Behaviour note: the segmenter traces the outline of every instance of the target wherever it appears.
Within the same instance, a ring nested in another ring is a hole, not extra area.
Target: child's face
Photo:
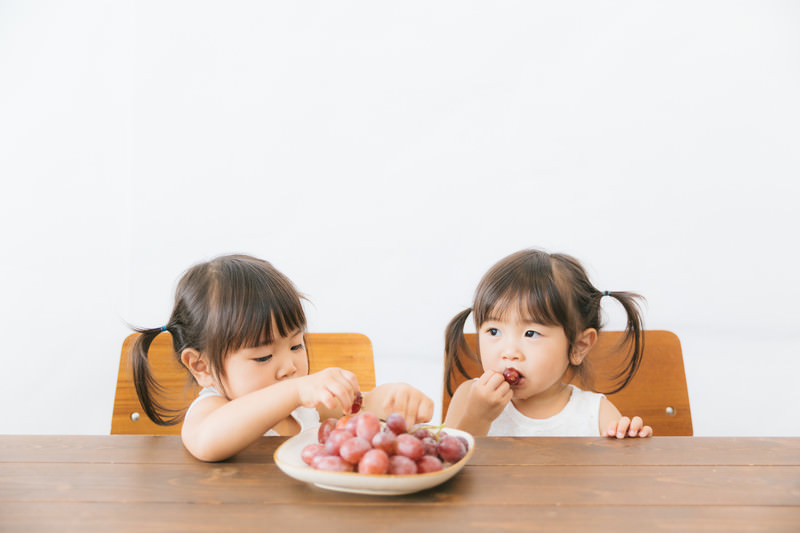
[[[523,319],[519,313],[508,313],[502,317],[492,317],[482,324],[478,332],[480,355],[484,370],[490,370],[501,373],[508,368],[515,368],[522,375],[519,383],[513,387],[514,399],[524,399],[546,391],[555,386],[560,387],[561,380],[568,367],[568,342],[563,329],[559,326],[547,326]]]
[[[303,331],[299,330],[286,337],[281,337],[273,330],[273,343],[250,348],[242,348],[230,354],[224,362],[225,372],[223,383],[228,396],[234,399],[289,378],[306,376],[308,372],[308,361],[303,336]]]

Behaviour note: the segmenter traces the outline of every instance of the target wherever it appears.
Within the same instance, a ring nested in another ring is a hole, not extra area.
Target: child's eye
[[[263,363],[269,361],[272,357],[271,353],[270,355],[268,355],[252,359],[256,362]]]
[[[293,351],[296,351],[304,349],[304,345],[302,344],[298,344],[291,347],[292,352]]]
[[[500,331],[496,328],[488,328],[488,332],[491,336],[495,336],[499,335]]]
[[[525,332],[525,336],[527,337],[531,337],[532,338],[540,336],[540,333],[537,332],[533,330],[528,330]]]

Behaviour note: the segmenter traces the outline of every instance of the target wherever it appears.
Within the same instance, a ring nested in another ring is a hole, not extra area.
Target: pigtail
[[[140,334],[135,341],[129,353],[130,361],[134,384],[138,399],[147,416],[155,423],[162,426],[175,425],[183,420],[184,412],[180,410],[168,409],[159,398],[165,393],[165,389],[155,378],[152,372],[148,356],[150,345],[157,335],[167,328],[155,328],[153,329],[134,329]]]
[[[464,327],[467,319],[472,311],[472,309],[466,309],[454,317],[446,327],[445,336],[444,386],[451,397],[454,392],[452,389],[452,384],[454,376],[454,370],[458,370],[460,374],[468,379],[472,378],[471,377],[461,362],[458,356],[459,352],[465,354],[474,360],[479,361],[478,357],[474,354],[467,344],[464,334]]]
[[[617,387],[613,390],[606,392],[606,394],[612,394],[618,392],[627,386],[636,374],[640,365],[644,348],[644,332],[642,312],[638,301],[643,297],[637,294],[623,291],[617,292],[607,292],[599,293],[601,297],[605,295],[613,297],[622,305],[627,317],[624,339],[620,343],[620,347],[627,346],[627,352],[625,360],[620,371],[615,377],[618,381]]]

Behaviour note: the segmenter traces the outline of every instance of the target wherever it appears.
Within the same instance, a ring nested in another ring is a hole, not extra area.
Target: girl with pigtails
[[[182,277],[176,290],[173,310],[166,326],[141,330],[131,352],[133,376],[137,394],[147,416],[159,425],[170,425],[182,422],[181,435],[186,449],[200,460],[215,461],[231,457],[264,435],[294,435],[319,423],[320,418],[339,417],[352,411],[361,394],[355,373],[339,368],[328,368],[310,375],[304,339],[306,320],[300,296],[291,281],[266,261],[243,255],[228,255],[193,266]],[[150,372],[147,352],[154,338],[166,330],[172,335],[175,356],[203,389],[185,412],[168,411],[158,401],[159,385]],[[401,413],[409,426],[430,420],[433,413],[433,402],[421,392],[404,383],[389,383],[362,394],[363,408],[383,417],[391,413]]]
[[[450,388],[450,376],[460,370],[457,355],[460,351],[480,362],[484,371],[480,377],[463,382],[454,393],[445,420],[447,426],[464,430],[478,436],[569,436],[650,437],[653,430],[638,417],[623,416],[604,394],[586,391],[564,381],[571,372],[585,373],[587,360],[601,330],[601,302],[611,297],[621,304],[627,316],[625,343],[630,348],[623,369],[617,377],[617,386],[609,394],[623,389],[635,375],[641,359],[643,346],[643,323],[638,301],[641,297],[634,293],[600,291],[592,285],[584,269],[576,259],[564,254],[551,254],[538,250],[522,250],[499,261],[484,275],[477,288],[472,308],[457,314],[447,326],[445,338],[445,386]],[[464,338],[464,326],[471,313],[477,330],[478,354],[471,354]]]

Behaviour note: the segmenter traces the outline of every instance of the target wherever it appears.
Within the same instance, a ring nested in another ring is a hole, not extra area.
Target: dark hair
[[[172,334],[174,356],[179,360],[184,349],[191,348],[203,354],[211,372],[218,379],[225,376],[223,362],[229,354],[239,349],[272,343],[273,322],[279,335],[285,336],[299,329],[306,330],[306,321],[300,295],[290,280],[266,261],[244,255],[226,255],[194,266],[185,272],[177,286],[173,311],[165,328],[136,329],[140,334],[130,351],[133,378],[138,398],[147,416],[159,425],[175,425],[183,419],[184,412],[168,409],[156,397],[163,389],[151,373],[147,354],[153,339],[164,330]]]
[[[451,379],[455,370],[464,376],[470,378],[457,356],[460,351],[479,363],[480,357],[469,349],[464,337],[464,325],[471,312],[477,329],[491,317],[501,316],[514,310],[534,322],[563,328],[569,344],[568,355],[572,353],[572,348],[580,333],[588,328],[601,329],[601,299],[605,294],[620,301],[627,315],[626,334],[621,344],[630,346],[620,372],[611,377],[616,381],[615,389],[603,392],[607,394],[617,392],[626,386],[638,370],[643,350],[643,321],[637,300],[643,297],[629,292],[601,292],[593,286],[581,264],[573,257],[563,254],[550,254],[540,250],[531,249],[517,252],[496,263],[482,278],[476,290],[472,309],[463,310],[451,320],[445,331],[445,361],[444,386],[452,396]],[[585,364],[573,365],[570,359],[569,368],[586,377]]]

